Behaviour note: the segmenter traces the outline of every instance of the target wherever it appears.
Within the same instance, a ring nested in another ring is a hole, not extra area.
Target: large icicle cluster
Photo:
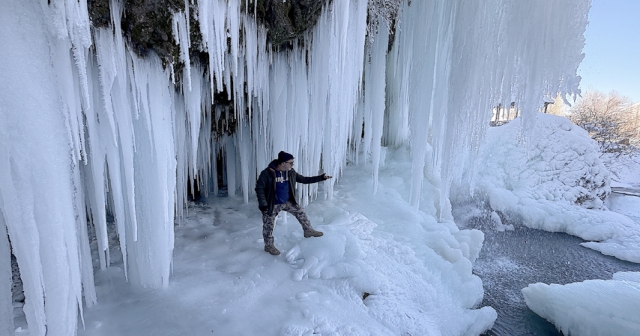
[[[528,117],[542,105],[545,96],[557,92],[576,94],[579,78],[574,74],[583,56],[580,52],[584,44],[583,34],[590,1],[528,1],[492,0],[483,2],[451,1],[414,1],[403,8],[397,40],[390,53],[387,73],[389,86],[387,91],[389,122],[386,138],[389,144],[398,145],[408,140],[411,146],[414,163],[411,201],[417,208],[425,169],[442,180],[439,210],[446,212],[449,186],[453,179],[460,177],[465,164],[472,164],[490,117],[487,111],[499,104],[506,106],[514,101]],[[570,18],[560,13],[572,13]]]
[[[0,43],[3,47],[0,74],[0,231],[5,227],[20,268],[26,299],[24,309],[31,335],[73,335],[79,310],[96,302],[86,220],[96,231],[99,267],[110,266],[108,212],[113,215],[126,275],[136,285],[155,287],[167,286],[172,260],[174,218],[181,218],[188,187],[217,192],[217,168],[224,172],[229,196],[240,190],[248,203],[257,173],[282,149],[294,154],[304,176],[326,172],[338,176],[348,160],[373,162],[373,191],[383,146],[410,145],[414,163],[411,202],[418,208],[424,176],[441,182],[439,217],[447,213],[448,187],[464,163],[470,160],[490,118],[490,107],[515,101],[525,113],[535,110],[546,93],[575,92],[589,0],[553,1],[492,0],[480,2],[457,0],[404,1],[395,27],[387,27],[388,17],[381,20],[374,37],[367,39],[368,0],[333,1],[324,9],[318,24],[288,51],[273,52],[266,40],[266,30],[241,10],[242,0],[197,0],[202,46],[190,46],[189,6],[173,17],[174,36],[185,64],[181,77],[164,68],[156,55],[141,59],[127,47],[121,30],[122,0],[111,0],[111,28],[90,28],[86,1],[67,0],[35,1],[6,0],[0,13]],[[10,275],[8,242],[0,238],[0,284]],[[209,55],[208,64],[191,63],[189,48],[200,48]],[[212,134],[210,125],[233,119],[238,123],[226,133]],[[300,186],[303,204],[317,195],[318,185]],[[10,309],[8,287],[0,288],[0,312]],[[216,104],[214,96],[225,92],[233,106]],[[331,197],[334,180],[325,181],[325,196]],[[175,77],[183,78],[176,87]]]

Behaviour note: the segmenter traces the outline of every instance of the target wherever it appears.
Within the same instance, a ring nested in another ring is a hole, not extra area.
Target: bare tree
[[[593,139],[597,141],[600,147],[603,152],[617,152],[629,150],[631,149],[630,145],[638,142],[637,125],[635,131],[633,126],[638,124],[638,114],[634,110],[634,106],[628,97],[620,95],[614,91],[607,94],[597,91],[592,91],[585,94],[580,101],[570,109],[570,119],[577,125],[587,130]]]
[[[631,145],[636,147],[640,147],[640,103],[636,103],[629,106],[625,115],[625,122],[622,124],[623,132],[629,137]]]

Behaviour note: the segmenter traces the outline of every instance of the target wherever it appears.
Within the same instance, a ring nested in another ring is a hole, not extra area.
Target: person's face
[[[294,164],[294,160],[292,159],[287,161],[286,161],[281,164],[281,170],[286,171],[290,170],[293,166]]]

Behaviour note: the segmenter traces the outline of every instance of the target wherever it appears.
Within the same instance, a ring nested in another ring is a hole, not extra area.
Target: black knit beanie
[[[278,160],[277,158],[278,163],[282,163],[286,161],[290,160],[294,158],[292,154],[282,151],[281,150],[278,154]]]

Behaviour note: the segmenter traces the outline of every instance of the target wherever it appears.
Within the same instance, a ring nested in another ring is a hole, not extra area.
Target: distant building
[[[521,113],[520,109],[515,106],[515,102],[511,102],[510,106],[507,108],[500,104],[492,109],[492,117],[490,122],[490,126],[499,126],[505,124],[518,117]],[[539,110],[544,113],[551,113],[549,105],[554,105],[555,101],[554,99],[544,97],[543,107]]]
[[[511,102],[510,106],[507,108],[500,104],[492,109],[492,117],[490,122],[490,126],[499,126],[507,123],[512,120],[516,118],[520,115],[520,110],[515,107],[515,102]]]

